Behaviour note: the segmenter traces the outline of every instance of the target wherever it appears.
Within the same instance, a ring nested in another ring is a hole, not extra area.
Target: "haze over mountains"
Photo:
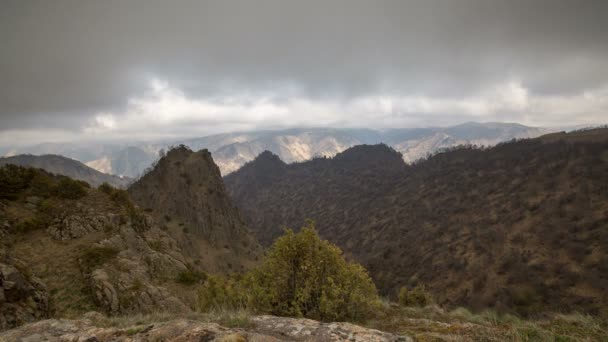
[[[195,151],[205,148],[212,152],[214,158],[223,176],[234,171],[266,150],[273,152],[287,163],[305,161],[317,156],[333,156],[354,145],[385,143],[401,152],[406,162],[412,162],[440,149],[457,145],[468,144],[489,146],[516,138],[529,138],[560,130],[556,128],[539,128],[507,123],[478,123],[470,122],[450,127],[412,128],[379,130],[367,129],[301,128],[273,131],[269,130],[220,134],[199,138],[169,141],[117,143],[53,143],[22,147],[4,147],[4,155],[29,154],[57,154],[78,160],[101,172],[132,177],[140,176],[157,158],[160,151],[169,147],[183,144]]]

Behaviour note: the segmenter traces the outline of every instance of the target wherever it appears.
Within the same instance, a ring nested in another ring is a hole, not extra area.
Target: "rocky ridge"
[[[167,152],[149,172],[130,186],[128,190],[135,203],[156,217],[157,221],[165,223],[172,235],[185,247],[184,252],[197,259],[206,271],[220,272],[244,270],[253,264],[262,250],[246,227],[238,211],[227,194],[218,168],[207,150],[194,152],[182,145]]]

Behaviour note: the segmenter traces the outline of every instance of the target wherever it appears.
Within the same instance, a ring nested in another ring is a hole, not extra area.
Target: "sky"
[[[535,126],[591,125],[608,123],[608,1],[514,0],[426,0],[422,1],[294,0],[260,0],[176,1],[142,0],[68,1],[0,0],[0,145],[55,141],[152,139],[201,136],[232,131],[297,127],[353,127],[380,128],[444,126],[470,121],[515,122]]]

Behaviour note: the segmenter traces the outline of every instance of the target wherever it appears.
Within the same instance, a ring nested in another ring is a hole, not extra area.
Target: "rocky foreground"
[[[215,323],[206,323],[194,320],[178,319],[165,322],[139,325],[135,325],[127,328],[107,327],[98,327],[94,322],[96,313],[90,313],[80,320],[65,320],[51,319],[25,325],[12,330],[0,333],[0,341],[21,341],[25,342],[44,341],[78,342],[129,341],[178,341],[182,342],[191,341],[222,341],[229,342],[252,341],[373,341],[381,342],[398,341],[412,341],[411,337],[396,335],[347,323],[324,323],[307,319],[299,319],[269,316],[260,316],[252,317],[249,326],[245,328],[228,328]]]

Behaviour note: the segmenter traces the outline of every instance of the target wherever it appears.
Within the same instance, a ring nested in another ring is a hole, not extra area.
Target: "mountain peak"
[[[378,164],[385,166],[396,167],[400,168],[405,166],[402,156],[402,154],[386,144],[377,144],[373,145],[358,145],[350,148],[336,155],[333,159],[338,162],[359,163],[363,165]]]
[[[172,222],[178,222],[177,230],[187,232],[185,239],[191,240],[202,241],[214,248],[229,251],[230,255],[219,256],[215,263],[227,262],[233,265],[242,265],[242,260],[237,260],[236,256],[246,256],[245,260],[256,253],[256,243],[245,227],[238,212],[235,208],[227,194],[218,168],[214,162],[209,151],[203,150],[195,152],[184,146],[179,146],[167,152],[150,171],[137,181],[129,188],[129,192],[136,203],[145,209],[149,209],[161,219],[168,218]]]

